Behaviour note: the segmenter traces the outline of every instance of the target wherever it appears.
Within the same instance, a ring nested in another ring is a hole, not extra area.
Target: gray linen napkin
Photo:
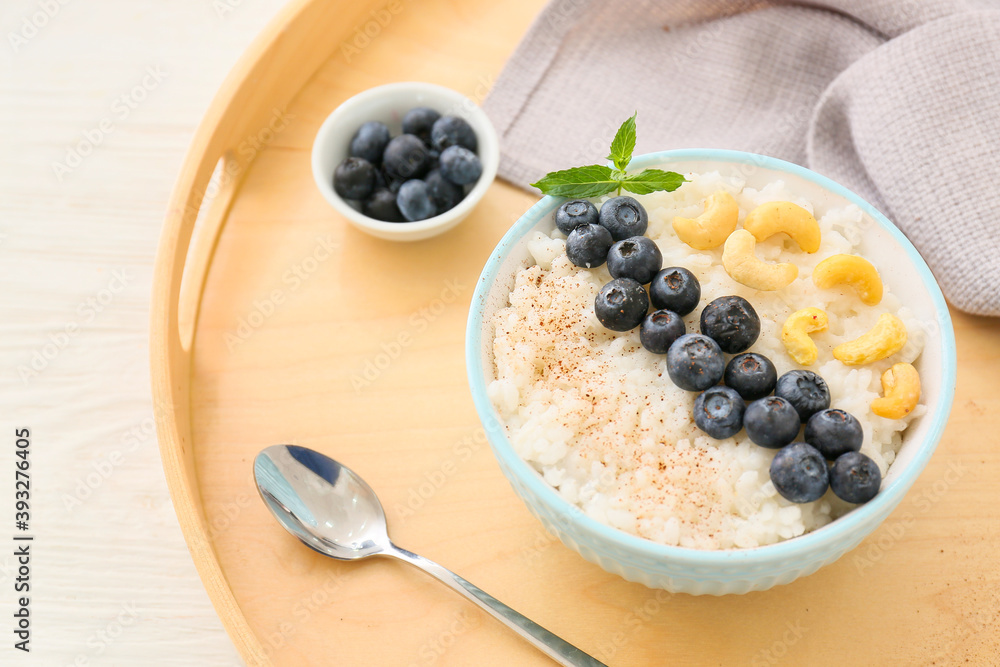
[[[766,154],[805,165],[849,187],[885,213],[905,232],[928,262],[952,304],[970,313],[1000,316],[1000,0],[820,0],[806,4],[712,0],[641,1],[554,0],[540,13],[483,104],[501,136],[500,176],[523,188],[549,171],[600,161],[619,123],[637,110],[639,130],[636,153],[687,147],[731,148]]]

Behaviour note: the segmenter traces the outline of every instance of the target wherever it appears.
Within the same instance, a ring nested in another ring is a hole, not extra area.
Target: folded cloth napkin
[[[540,13],[483,104],[501,136],[500,176],[523,188],[550,171],[601,161],[620,122],[638,110],[637,153],[684,147],[730,148],[766,154],[805,165],[849,187],[885,213],[905,232],[927,261],[952,304],[971,313],[1000,316],[1000,0],[821,0],[800,4],[768,1],[678,0],[667,2],[635,0],[554,0]]]

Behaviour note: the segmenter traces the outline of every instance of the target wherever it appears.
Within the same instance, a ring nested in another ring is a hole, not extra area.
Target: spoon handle
[[[392,549],[383,551],[382,554],[396,557],[421,569],[435,577],[482,608],[494,617],[511,628],[533,645],[558,663],[568,667],[607,667],[606,665],[573,645],[557,636],[446,568],[428,559],[391,544]]]

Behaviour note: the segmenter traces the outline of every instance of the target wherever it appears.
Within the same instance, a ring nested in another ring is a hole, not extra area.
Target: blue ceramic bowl
[[[467,369],[474,402],[500,467],[519,496],[548,530],[586,559],[630,581],[675,592],[718,595],[768,589],[812,573],[853,549],[891,514],[927,464],[946,426],[953,399],[956,374],[956,357],[953,329],[944,296],[922,258],[901,232],[876,209],[846,188],[805,168],[773,158],[736,151],[695,149],[651,153],[633,159],[630,169],[656,167],[687,173],[719,171],[741,175],[751,188],[778,179],[810,199],[818,211],[853,203],[865,213],[860,252],[878,267],[884,281],[924,324],[927,344],[916,365],[920,373],[926,414],[914,420],[904,433],[902,446],[876,498],[825,526],[804,535],[771,545],[747,549],[708,551],[662,545],[626,533],[596,521],[560,497],[514,450],[487,394],[487,387],[494,378],[492,315],[507,304],[517,270],[530,264],[526,243],[531,231],[554,229],[553,213],[563,199],[546,196],[528,210],[511,228],[492,253],[477,283],[469,316],[466,340]]]

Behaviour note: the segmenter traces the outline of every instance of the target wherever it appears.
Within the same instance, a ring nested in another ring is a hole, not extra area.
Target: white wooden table
[[[219,84],[253,38],[284,2],[280,0],[4,0],[0,5],[0,236],[0,617],[0,665],[236,665],[240,663],[208,600],[182,539],[163,477],[153,424],[148,372],[147,332],[152,266],[167,197],[196,126]],[[30,654],[15,649],[13,631],[17,569],[13,534],[31,535]],[[14,528],[15,428],[31,429],[31,528],[22,534]]]

